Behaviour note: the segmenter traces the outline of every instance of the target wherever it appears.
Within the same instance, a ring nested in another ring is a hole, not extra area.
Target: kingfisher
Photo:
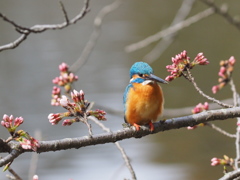
[[[168,82],[158,77],[153,74],[153,70],[147,63],[143,62],[135,62],[130,69],[130,81],[128,86],[126,87],[123,98],[124,106],[124,116],[125,122],[135,127],[137,131],[140,130],[140,126],[148,124],[151,131],[155,130],[154,129],[154,125],[151,123],[156,121],[158,117],[162,114],[164,101],[163,93],[161,88],[157,83],[162,83],[167,84]]]

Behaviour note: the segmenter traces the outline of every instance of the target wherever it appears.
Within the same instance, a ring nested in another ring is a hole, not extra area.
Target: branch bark
[[[61,4],[62,10],[64,14],[65,20],[66,21],[60,24],[49,24],[39,25],[35,25],[29,28],[24,27],[17,24],[13,21],[9,19],[4,15],[1,13],[0,12],[0,17],[5,21],[9,23],[15,27],[16,31],[22,34],[19,38],[12,42],[11,43],[0,46],[0,52],[4,50],[11,49],[13,49],[17,47],[32,33],[39,33],[43,32],[47,30],[51,30],[62,29],[72,24],[74,24],[85,16],[89,11],[89,1],[91,0],[85,0],[84,5],[80,13],[70,20],[68,20],[67,12],[66,11],[62,3]]]
[[[217,120],[224,120],[226,119],[240,117],[240,107],[233,107],[235,108],[222,109],[206,111],[201,113],[180,117],[168,119],[165,121],[161,121],[154,124],[154,130],[152,133],[148,128],[143,126],[140,131],[136,131],[134,127],[124,129],[114,132],[105,133],[94,135],[91,137],[87,136],[75,138],[67,138],[58,140],[46,141],[40,141],[40,147],[37,151],[39,153],[54,151],[64,150],[74,148],[78,149],[83,147],[95,145],[99,144],[112,143],[122,140],[132,138],[138,138],[152,134],[173,129],[177,129],[189,126],[193,126],[200,123],[204,123]],[[0,167],[8,163],[21,154],[25,152],[30,152],[33,150],[27,150],[21,149],[18,143],[14,142],[9,142],[7,145],[12,149],[13,149],[9,155],[5,157],[0,160]],[[7,149],[6,147],[2,150]]]

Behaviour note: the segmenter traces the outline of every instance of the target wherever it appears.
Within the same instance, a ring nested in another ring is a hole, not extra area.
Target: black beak
[[[151,80],[161,83],[168,84],[168,82],[158,77],[153,74],[150,74],[150,75],[145,78]]]

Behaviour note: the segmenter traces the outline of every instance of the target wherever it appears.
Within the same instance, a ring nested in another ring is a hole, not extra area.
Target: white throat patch
[[[152,80],[146,80],[140,84],[145,85],[146,85],[153,82]]]

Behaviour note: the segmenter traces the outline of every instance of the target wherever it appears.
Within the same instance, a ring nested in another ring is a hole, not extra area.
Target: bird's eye
[[[145,76],[142,74],[141,74],[137,74],[141,77]]]

